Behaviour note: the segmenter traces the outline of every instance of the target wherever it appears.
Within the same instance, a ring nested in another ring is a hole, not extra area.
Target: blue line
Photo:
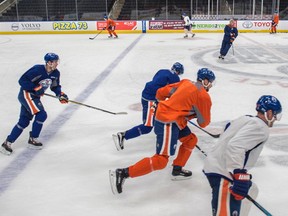
[[[12,182],[25,168],[34,157],[42,151],[33,150],[26,148],[3,170],[0,173],[0,196],[6,191]],[[144,34],[142,34],[132,43],[103,71],[87,86],[85,90],[78,95],[75,100],[78,101],[83,101],[89,97],[97,88],[101,83],[116,67],[123,59],[134,47],[140,40]],[[69,106],[50,123],[43,132],[41,136],[44,142],[48,144],[48,142],[72,116],[79,106]]]

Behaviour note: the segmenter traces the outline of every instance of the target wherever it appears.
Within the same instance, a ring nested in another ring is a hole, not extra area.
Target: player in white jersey
[[[189,32],[192,36],[191,35],[192,39],[195,35],[192,31],[192,24],[190,19],[189,16],[188,16],[184,13],[183,12],[182,16],[184,23],[184,34],[185,34],[184,38],[188,38],[188,34]]]
[[[207,178],[212,189],[212,208],[213,216],[240,215],[240,209],[241,211],[241,216],[248,215],[251,204],[247,199],[244,199],[248,194],[255,199],[258,193],[258,189],[255,183],[251,181],[252,177],[248,172],[256,163],[265,143],[268,139],[269,135],[269,127],[272,127],[275,120],[280,120],[281,118],[282,107],[279,101],[276,97],[269,95],[262,95],[256,103],[257,116],[248,115],[240,117],[232,121],[227,124],[224,131],[221,135],[218,142],[213,150],[209,152],[205,162],[203,170]]]

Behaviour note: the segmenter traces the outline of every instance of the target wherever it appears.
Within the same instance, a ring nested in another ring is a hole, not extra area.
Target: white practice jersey
[[[231,175],[234,169],[245,169],[249,170],[253,167],[258,159],[261,152],[263,148],[264,144],[268,139],[269,135],[269,129],[267,125],[264,121],[259,118],[255,116],[243,116],[234,120],[229,123],[229,127],[221,135],[213,150],[209,152],[207,157],[206,157],[203,171],[204,171],[206,175],[215,174],[224,176],[232,180]]]
[[[190,20],[189,16],[186,16],[183,18],[184,22],[184,26],[189,26],[191,24],[191,20]]]

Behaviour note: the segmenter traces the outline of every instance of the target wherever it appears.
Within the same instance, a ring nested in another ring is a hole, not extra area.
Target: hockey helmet
[[[184,72],[184,67],[181,63],[177,62],[173,64],[171,70],[175,71],[176,72],[180,75],[182,75]]]
[[[106,15],[104,15],[104,19],[107,20],[108,18],[108,16]]]
[[[59,56],[57,54],[53,53],[47,53],[44,57],[45,62],[52,61],[58,61],[59,60]]]
[[[256,110],[259,112],[263,113],[263,114],[267,112],[268,110],[272,110],[273,114],[278,122],[281,118],[282,114],[282,107],[280,102],[276,97],[269,95],[262,95],[258,100],[256,104]]]
[[[200,70],[199,68],[197,75],[197,79],[198,81],[202,81],[206,79],[211,83],[216,79],[214,78],[216,78],[214,73],[210,70],[207,68],[201,68]]]

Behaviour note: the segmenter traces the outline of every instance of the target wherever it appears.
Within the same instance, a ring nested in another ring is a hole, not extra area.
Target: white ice
[[[101,34],[94,40],[88,40],[94,35],[0,35],[1,54],[0,85],[1,107],[0,112],[1,120],[0,129],[3,142],[18,120],[20,107],[17,97],[19,89],[18,79],[28,69],[35,64],[43,64],[43,55],[48,52],[54,52],[60,55],[61,61],[59,67],[63,91],[73,100],[114,112],[128,112],[128,115],[113,115],[90,108],[74,104],[62,105],[56,99],[44,96],[42,100],[48,114],[40,139],[45,145],[42,151],[31,150],[26,147],[30,125],[13,145],[14,153],[10,156],[0,155],[0,216],[79,216],[108,216],[119,215],[128,216],[137,215],[142,216],[166,215],[172,216],[211,215],[211,190],[202,171],[204,155],[195,148],[185,168],[193,171],[193,179],[175,182],[170,180],[172,157],[168,166],[164,169],[139,178],[127,179],[121,195],[113,195],[110,188],[108,173],[109,169],[128,167],[144,157],[155,154],[155,137],[153,133],[127,141],[123,151],[117,151],[112,140],[112,134],[124,130],[141,123],[140,101],[142,88],[160,68],[170,68],[174,62],[179,61],[185,66],[184,78],[195,80],[198,69],[204,67],[212,68],[217,78],[216,84],[210,91],[213,103],[211,125],[204,129],[218,134],[226,121],[247,114],[255,115],[255,103],[262,94],[273,94],[283,103],[283,117],[271,130],[271,138],[264,149],[256,167],[250,171],[260,191],[257,201],[274,215],[282,216],[287,215],[288,192],[287,185],[288,150],[287,143],[288,126],[287,103],[288,73],[287,52],[288,38],[287,34],[240,34],[234,44],[234,56],[232,48],[224,61],[217,60],[223,34],[196,34],[195,38],[184,39],[182,34],[120,34],[118,39],[108,39],[106,34]],[[199,146],[207,153],[217,140],[190,125],[191,130],[199,136]],[[249,215],[264,215],[254,204]]]

